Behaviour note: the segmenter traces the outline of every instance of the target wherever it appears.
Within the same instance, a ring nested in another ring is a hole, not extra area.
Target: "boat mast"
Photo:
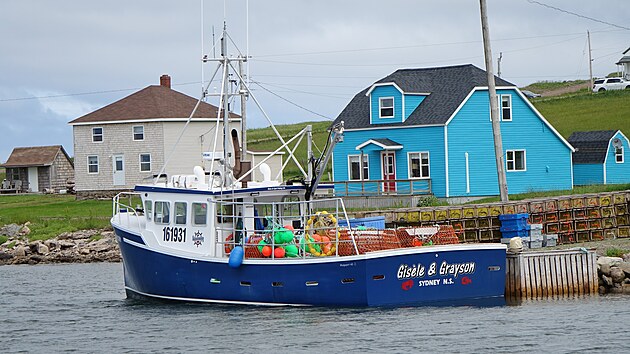
[[[229,102],[228,104],[229,95],[228,91],[229,87],[228,73],[229,65],[229,60],[227,56],[227,37],[226,24],[224,21],[223,35],[221,39],[221,62],[224,66],[223,91],[224,96],[222,101],[223,105],[221,109],[223,110],[223,157],[224,161],[223,168],[223,187],[227,186],[229,167],[229,155],[228,150],[229,138],[228,140],[229,132]]]

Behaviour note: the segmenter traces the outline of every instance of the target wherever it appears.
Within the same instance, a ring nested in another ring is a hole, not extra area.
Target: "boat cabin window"
[[[152,205],[152,201],[150,200],[145,200],[144,205],[145,203],[145,211],[144,209],[146,219],[149,221],[151,221],[152,217],[152,210],[153,212]]]
[[[185,225],[187,220],[187,203],[185,202],[175,202],[175,224],[178,225]]]
[[[208,209],[207,207],[207,203],[192,203],[192,224],[195,226],[206,226],[207,224],[207,213]]]
[[[160,201],[156,201],[155,204],[154,216],[154,220],[156,224],[169,224],[170,220],[170,206],[169,202]]]

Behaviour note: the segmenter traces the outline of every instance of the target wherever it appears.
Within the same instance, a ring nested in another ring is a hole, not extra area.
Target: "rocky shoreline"
[[[8,237],[7,241],[0,246],[0,265],[67,263],[121,262],[121,255],[113,231],[103,230],[84,230],[63,233],[54,238],[43,241],[29,241],[27,237],[30,231],[28,222],[24,225],[9,224],[0,228],[0,234]]]
[[[622,257],[610,257],[600,256],[597,260],[599,285],[599,293],[602,294],[608,293],[625,294],[630,294],[630,252]]]

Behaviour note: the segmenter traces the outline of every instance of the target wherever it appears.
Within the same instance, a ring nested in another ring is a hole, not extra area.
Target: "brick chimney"
[[[171,87],[171,78],[169,75],[165,74],[160,76],[160,85],[166,87],[170,89]]]

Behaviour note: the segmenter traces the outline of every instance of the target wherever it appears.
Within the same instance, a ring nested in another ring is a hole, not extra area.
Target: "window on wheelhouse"
[[[187,217],[187,203],[185,202],[175,202],[175,224],[178,225],[186,225]]]
[[[160,201],[156,201],[155,204],[154,216],[154,220],[156,224],[169,224],[170,220],[170,206],[169,202]]]
[[[207,203],[192,203],[192,222],[193,226],[206,226],[207,224],[207,212],[208,210]]]
[[[151,221],[152,217],[152,201],[150,200],[145,200],[144,204],[145,206],[145,210],[144,210],[147,221]]]

